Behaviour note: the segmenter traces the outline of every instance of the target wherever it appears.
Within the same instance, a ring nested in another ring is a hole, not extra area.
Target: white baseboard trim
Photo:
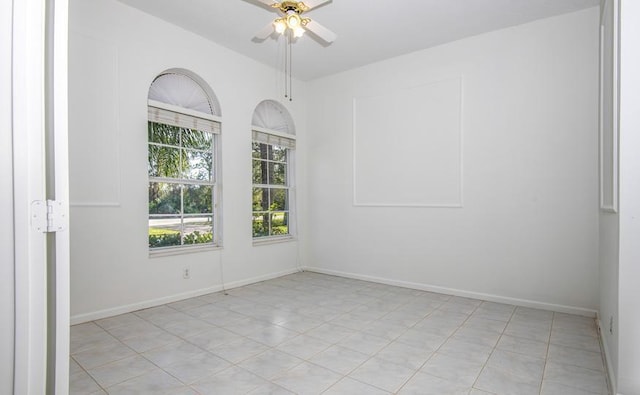
[[[239,287],[273,279],[292,274],[299,272],[302,269],[296,268],[293,268],[282,271],[255,277],[250,278],[236,281],[225,284],[225,289],[228,290]]]
[[[70,319],[70,324],[74,325],[114,316],[157,306],[207,294],[224,290],[221,284],[210,287],[158,298],[115,307],[92,312],[74,315]],[[228,290],[239,287],[284,276],[298,272],[297,267],[283,271],[264,275],[236,281],[224,284],[224,289]]]
[[[596,321],[598,326],[598,331],[603,360],[605,367],[605,372],[607,380],[608,389],[610,394],[617,394],[617,384],[615,381],[615,377],[608,344],[604,335],[603,328],[607,328],[602,324],[601,318],[598,313]]]
[[[596,317],[597,310],[589,309],[578,307],[546,303],[531,300],[514,298],[497,295],[474,292],[451,288],[442,287],[428,284],[389,279],[366,275],[325,269],[316,267],[305,267],[304,270],[318,273],[350,278],[401,287],[445,294],[476,299],[493,302],[533,308],[590,317]]]

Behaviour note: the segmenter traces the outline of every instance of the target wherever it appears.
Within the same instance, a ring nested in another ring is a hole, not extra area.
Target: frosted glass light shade
[[[303,36],[305,31],[303,28],[298,26],[293,30],[294,34],[294,37],[298,38]]]
[[[287,26],[285,22],[283,20],[279,19],[274,22],[275,31],[280,34],[284,33],[284,30],[285,32]]]
[[[301,17],[296,14],[292,14],[286,17],[288,18],[286,19],[288,27],[294,30],[301,25]]]

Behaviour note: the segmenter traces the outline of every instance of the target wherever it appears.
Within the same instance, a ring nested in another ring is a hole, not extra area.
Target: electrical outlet
[[[187,267],[183,269],[183,279],[190,279],[190,268]]]
[[[610,334],[613,334],[613,316],[610,316],[609,326],[609,330]]]

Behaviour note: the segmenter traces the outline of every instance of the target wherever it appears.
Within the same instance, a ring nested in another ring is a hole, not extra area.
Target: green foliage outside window
[[[287,149],[276,145],[254,142],[252,146],[253,167],[252,176],[253,185],[252,204],[253,215],[252,228],[253,238],[289,234],[289,205],[288,198],[289,194],[287,174],[288,158]]]
[[[148,171],[150,179],[148,192],[149,216],[149,248],[209,243],[213,242],[213,227],[211,219],[213,212],[213,137],[211,133],[152,122],[148,122],[149,149],[148,154]]]

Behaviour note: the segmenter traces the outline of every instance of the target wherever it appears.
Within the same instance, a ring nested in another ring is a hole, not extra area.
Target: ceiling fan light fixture
[[[291,101],[292,81],[292,74],[291,70],[292,62],[292,44],[296,42],[308,30],[317,37],[329,44],[335,40],[336,36],[335,34],[310,18],[302,17],[303,13],[328,2],[332,0],[303,0],[312,4],[306,4],[300,0],[256,0],[261,3],[269,6],[275,9],[279,15],[272,23],[264,27],[255,37],[258,40],[263,41],[272,35],[274,31],[282,35],[284,40],[279,39],[280,42],[284,41],[284,71],[285,81],[284,85],[285,97]]]
[[[285,31],[287,27],[287,25],[284,19],[282,18],[278,18],[280,19],[276,19],[273,24],[274,24],[275,31],[279,34],[283,34]]]
[[[293,29],[294,37],[297,38],[301,37],[303,36],[305,32],[304,28],[303,28],[299,26]]]
[[[289,14],[286,18],[286,22],[288,27],[293,30],[295,31],[296,28],[300,27],[302,21],[299,15],[295,13],[289,13]]]

